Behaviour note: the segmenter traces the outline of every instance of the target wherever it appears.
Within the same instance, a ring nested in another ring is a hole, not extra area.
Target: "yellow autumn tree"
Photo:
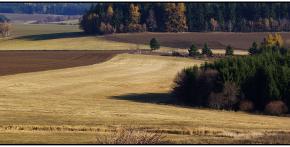
[[[112,5],[109,5],[107,9],[107,17],[111,18],[112,17],[114,13]]]
[[[134,6],[136,5],[132,4],[130,6],[130,20],[131,22],[129,23],[135,24],[139,24],[141,13],[140,14],[138,5]]]
[[[141,14],[139,8],[139,7],[137,4],[136,6],[133,4],[131,4],[130,7],[130,22],[128,26],[128,31],[131,32],[145,32],[147,28],[146,25],[147,24],[142,25],[140,24],[140,20]]]
[[[278,33],[273,34],[275,35],[269,34],[268,35],[265,39],[264,42],[266,46],[273,46],[277,45],[281,47],[282,45],[283,47],[284,42],[282,36]]]
[[[165,24],[166,30],[166,31],[171,32],[182,32],[187,31],[188,27],[187,26],[186,15],[185,17],[186,8],[184,3],[178,3],[177,5],[174,3],[168,3],[165,5],[165,9],[167,17]]]

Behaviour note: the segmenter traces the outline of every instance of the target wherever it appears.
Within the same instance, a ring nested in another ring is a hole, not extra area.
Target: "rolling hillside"
[[[96,135],[107,134],[121,126],[127,126],[152,131],[163,132],[167,140],[176,143],[231,143],[243,140],[256,138],[268,134],[274,134],[278,131],[286,133],[290,131],[289,123],[290,118],[256,115],[248,114],[240,112],[231,112],[201,109],[185,108],[170,104],[170,95],[167,94],[172,85],[172,81],[176,73],[185,67],[202,63],[203,61],[184,59],[182,58],[121,54],[104,63],[80,67],[47,71],[4,76],[0,77],[0,110],[0,131],[1,143],[94,143]]]

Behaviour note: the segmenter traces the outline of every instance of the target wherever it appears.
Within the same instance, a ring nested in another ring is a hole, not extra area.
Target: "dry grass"
[[[78,25],[68,25],[46,24],[13,24],[12,29],[12,35],[10,38],[2,39],[0,37],[0,50],[117,50],[140,49],[149,49],[149,46],[140,44],[118,42],[106,40],[103,36],[84,36],[82,35]]]
[[[135,129],[131,127],[128,128],[123,128],[119,129],[113,133],[112,133],[109,135],[97,136],[96,143],[97,144],[162,144],[166,143],[162,140],[166,137],[159,133],[152,133],[140,130]]]
[[[81,67],[40,72],[29,73],[14,75],[0,77],[0,117],[0,137],[1,143],[96,143],[96,135],[109,133],[121,126],[132,126],[137,129],[141,129],[148,132],[163,133],[170,142],[177,143],[225,143],[241,139],[258,137],[267,131],[281,131],[285,132],[290,131],[290,118],[284,117],[253,115],[241,112],[233,112],[191,108],[187,108],[171,105],[165,105],[170,98],[167,93],[170,89],[176,73],[185,67],[202,63],[203,61],[181,58],[144,55],[139,55],[121,54],[106,62],[99,64]]]

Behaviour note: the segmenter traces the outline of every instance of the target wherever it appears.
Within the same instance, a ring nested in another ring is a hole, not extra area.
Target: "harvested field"
[[[147,44],[151,38],[155,37],[160,43],[163,46],[175,48],[188,48],[193,43],[199,48],[203,47],[204,43],[208,43],[209,47],[216,49],[225,49],[226,45],[231,45],[235,49],[248,49],[251,45],[253,41],[261,42],[265,36],[270,33],[266,32],[242,33],[220,32],[186,32],[184,33],[130,33],[120,34],[106,35],[105,38],[112,41],[132,43],[143,44]],[[287,46],[290,46],[290,33],[282,32],[281,34]]]
[[[93,65],[62,69],[3,76],[0,77],[0,124],[0,143],[96,143],[96,136],[110,133],[123,126],[127,126],[151,132],[162,132],[166,137],[165,139],[173,143],[231,143],[237,141],[260,137],[266,134],[273,134],[281,132],[286,133],[290,133],[290,118],[249,114],[241,112],[234,112],[192,108],[186,108],[174,105],[170,102],[171,98],[168,93],[171,88],[173,80],[177,72],[186,67],[194,65],[199,65],[205,61],[183,58],[158,56],[129,54],[119,54],[108,61]]]
[[[7,38],[0,38],[0,50],[112,50],[145,49],[149,49],[149,45],[141,45],[129,43],[118,42],[106,40],[103,36],[85,36],[81,31],[77,25],[68,25],[46,24],[13,24],[12,29],[11,36]]]
[[[20,73],[40,71],[46,70],[59,69],[71,67],[81,66],[94,64],[98,63],[103,62],[110,59],[117,54],[122,53],[129,53],[135,51],[127,51],[123,50],[119,51],[118,50],[114,51],[42,51],[0,51],[0,76],[5,75]]]

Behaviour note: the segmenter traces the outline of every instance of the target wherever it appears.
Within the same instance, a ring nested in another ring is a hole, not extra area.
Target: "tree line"
[[[36,14],[34,13],[43,14],[49,14],[68,15],[81,15],[90,7],[91,3],[1,3],[0,8],[0,13],[19,13]]]
[[[289,113],[290,103],[290,51],[283,46],[282,37],[278,34],[273,35],[268,35],[260,45],[253,43],[253,46],[248,50],[252,52],[250,56],[240,57],[230,57],[214,61],[213,63],[206,63],[200,67],[195,66],[190,68],[187,68],[177,75],[172,93],[176,98],[180,102],[187,105],[202,107],[208,107],[217,109],[238,110],[254,112],[252,111],[264,112],[269,114],[278,115],[285,113]]]
[[[103,34],[117,32],[141,32],[145,31],[156,32],[170,32],[203,31],[215,31],[238,32],[277,31],[290,31],[290,3],[96,3],[84,14],[81,20],[81,27],[86,33],[93,34]]]

